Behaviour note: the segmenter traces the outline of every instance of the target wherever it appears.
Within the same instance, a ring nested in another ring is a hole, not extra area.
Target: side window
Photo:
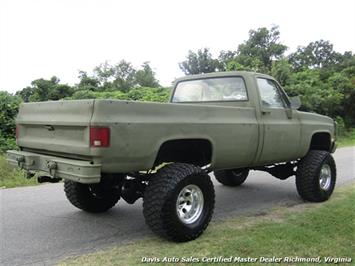
[[[284,107],[284,105],[281,97],[276,84],[271,80],[270,80],[263,78],[257,78],[257,82],[262,102],[263,107],[276,107],[274,108]]]

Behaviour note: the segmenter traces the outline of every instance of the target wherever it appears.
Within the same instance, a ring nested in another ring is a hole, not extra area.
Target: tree
[[[100,86],[100,90],[104,90],[111,87],[112,85],[112,81],[114,80],[115,72],[115,67],[111,65],[106,61],[93,69],[95,79],[99,81]]]
[[[76,87],[80,90],[86,90],[95,91],[99,90],[100,82],[97,78],[93,76],[89,76],[86,71],[79,71],[79,75],[78,77],[80,81],[79,82]]]
[[[21,98],[17,96],[14,96],[9,93],[4,91],[0,91],[0,135],[5,138],[14,138],[15,134],[15,119],[18,111],[19,105],[21,102]]]
[[[72,95],[74,91],[74,89],[70,86],[66,84],[56,84],[49,92],[48,96],[48,100],[59,100]]]
[[[234,69],[236,65],[236,63],[235,58],[237,53],[238,52],[229,50],[227,51],[222,50],[219,55],[218,60],[219,64],[218,65],[218,70],[221,71],[227,71],[236,70],[238,69]]]
[[[95,99],[96,97],[96,95],[94,91],[90,90],[81,89],[74,92],[70,97],[66,98],[67,100],[71,100],[88,99]]]
[[[35,93],[35,88],[30,86],[29,86],[25,87],[25,88],[21,90],[16,92],[16,96],[18,96],[22,98],[24,102],[28,102],[30,101],[30,97]]]
[[[89,77],[86,72],[82,71],[79,75],[84,83],[89,83],[84,89],[96,88],[96,90],[104,91],[109,90],[120,90],[124,92],[127,92],[137,84],[135,77],[136,71],[133,67],[131,63],[124,60],[121,60],[120,62],[114,65],[109,64],[107,61],[94,68],[94,77]]]
[[[282,86],[289,84],[291,78],[292,72],[291,65],[289,64],[287,59],[284,58],[273,62],[271,71],[271,75],[279,81]]]
[[[119,63],[114,66],[114,77],[113,84],[114,88],[116,88],[124,92],[128,91],[136,85],[135,75],[136,71],[130,63],[122,59]]]
[[[59,84],[60,80],[55,76],[54,76],[50,79],[37,79],[31,82],[32,88],[34,92],[28,99],[32,102],[41,102],[50,100],[55,101],[72,95],[74,91],[74,90],[71,86],[64,84]]]
[[[239,64],[247,68],[261,72],[270,72],[272,67],[273,60],[277,60],[281,58],[288,47],[280,43],[279,40],[280,33],[278,29],[278,26],[274,26],[269,30],[265,27],[254,30],[249,30],[249,39],[242,44],[239,45],[237,50],[238,54],[236,60]]]
[[[30,101],[46,101],[50,99],[49,95],[50,95],[52,91],[55,87],[60,81],[55,75],[51,79],[47,80],[42,78],[35,80],[31,82],[31,85],[34,91],[34,94],[30,96]]]
[[[321,40],[309,43],[306,47],[298,47],[296,52],[289,55],[289,60],[293,67],[296,71],[300,71],[309,68],[326,68],[338,64],[342,59],[342,55],[338,53],[333,50],[333,45],[328,41]]]
[[[208,48],[202,48],[204,49],[199,49],[196,53],[191,51],[192,50],[189,51],[185,61],[181,62],[179,65],[180,69],[187,75],[206,73],[214,72],[218,69],[219,63],[217,59],[213,59],[211,54]]]
[[[294,73],[288,85],[284,87],[286,91],[290,96],[299,95],[301,96],[302,104],[302,110],[314,112],[330,116],[334,118],[342,113],[341,104],[344,98],[343,94],[333,87],[327,82],[323,82],[320,78],[320,71],[316,69],[310,69],[300,72]]]
[[[58,100],[72,95],[74,91],[73,87],[66,84],[59,84],[60,80],[55,76],[48,80],[43,78],[37,79],[31,82],[31,86],[27,86],[22,90],[17,92],[16,95],[22,98],[24,102],[42,101],[53,100]]]
[[[347,73],[348,69],[347,68],[340,72],[335,72],[329,77],[327,81],[330,87],[343,95],[343,101],[339,104],[339,108],[341,111],[339,114],[345,121],[347,125],[354,125],[355,123],[355,75],[355,71],[349,76]],[[355,66],[353,69],[355,70]]]
[[[149,62],[144,62],[142,66],[142,69],[138,70],[135,74],[135,79],[138,85],[142,87],[160,87],[158,80],[155,77],[155,73],[152,69],[149,64]]]

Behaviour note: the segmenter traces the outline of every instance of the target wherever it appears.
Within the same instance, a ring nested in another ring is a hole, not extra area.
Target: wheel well
[[[331,147],[331,137],[329,133],[323,132],[319,132],[321,133],[315,133],[312,137],[310,145],[310,150],[319,150],[330,151]]]
[[[212,146],[211,142],[205,139],[181,139],[177,140],[171,140],[166,142],[162,144],[160,148],[154,164],[155,166],[160,164],[164,162],[175,162],[188,163],[200,166],[206,165],[210,163],[212,158]]]

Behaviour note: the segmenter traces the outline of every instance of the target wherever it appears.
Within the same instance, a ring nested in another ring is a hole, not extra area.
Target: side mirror
[[[295,97],[291,97],[289,98],[291,106],[292,109],[296,109],[296,110],[300,108],[301,106],[301,100],[299,96],[293,96]]]

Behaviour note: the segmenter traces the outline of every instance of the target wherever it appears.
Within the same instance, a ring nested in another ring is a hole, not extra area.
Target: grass
[[[143,257],[164,259],[164,257],[187,258],[191,257],[201,259],[205,257],[246,257],[259,258],[263,256],[270,257],[320,257],[324,264],[324,257],[346,257],[351,258],[355,253],[355,213],[353,207],[355,203],[355,183],[346,188],[342,188],[335,193],[330,201],[319,204],[303,204],[288,208],[281,208],[272,210],[265,215],[237,218],[230,218],[225,221],[212,223],[204,234],[199,238],[189,243],[172,243],[158,238],[146,239],[98,252],[65,260],[60,263],[61,266],[76,265],[136,265],[141,263]],[[183,265],[181,261],[173,264]],[[261,264],[259,260],[256,265]]]
[[[338,141],[337,139],[338,147],[354,146],[355,144],[355,128],[353,128],[346,132],[345,132],[343,136],[339,136]]]
[[[28,186],[35,185],[39,184],[36,179],[35,177],[28,179],[25,178],[25,172],[15,168],[15,169],[10,166],[6,161],[4,156],[0,154],[0,188],[9,188],[21,186]]]

